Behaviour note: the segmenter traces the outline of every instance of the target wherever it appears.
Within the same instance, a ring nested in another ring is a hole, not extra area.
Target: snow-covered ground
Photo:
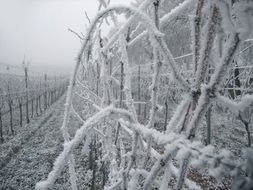
[[[51,170],[56,156],[58,155],[62,148],[62,144],[63,140],[61,133],[60,128],[62,122],[65,98],[65,96],[59,99],[42,117],[37,120],[32,121],[29,125],[23,128],[22,129],[21,133],[17,134],[14,138],[0,146],[0,189],[34,189],[35,183],[42,179],[46,177]]]

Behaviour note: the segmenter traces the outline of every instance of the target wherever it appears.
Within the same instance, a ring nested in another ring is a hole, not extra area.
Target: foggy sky
[[[0,0],[0,62],[16,65],[20,66],[24,56],[31,61],[31,68],[38,71],[45,72],[56,72],[65,74],[71,72],[75,63],[75,59],[80,48],[80,41],[71,33],[67,30],[70,28],[78,32],[85,32],[85,27],[88,23],[84,12],[86,11],[91,19],[95,16],[98,6],[98,0]],[[129,4],[130,0],[111,0],[111,4]]]

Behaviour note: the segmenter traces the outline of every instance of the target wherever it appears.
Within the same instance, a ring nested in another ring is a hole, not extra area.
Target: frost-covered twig
[[[74,34],[81,40],[83,40],[83,37],[78,34],[78,33],[73,30],[69,28],[68,27],[68,31],[69,31]]]
[[[71,111],[76,118],[81,122],[84,123],[84,121],[81,116],[77,113],[73,106],[72,104]]]
[[[201,45],[200,40],[201,42],[201,28],[202,10],[204,6],[204,0],[198,0],[196,11],[196,15],[195,16],[192,25],[193,23],[192,32],[192,41],[193,57],[194,71],[196,72],[197,70],[199,57]]]
[[[151,97],[150,101],[151,103],[151,107],[149,119],[147,126],[149,128],[153,128],[153,127],[155,120],[156,113],[158,109],[157,103],[158,99],[158,91],[160,68],[161,70],[162,63],[160,60],[160,56],[158,48],[156,43],[154,43],[154,40],[151,40],[151,45],[153,48],[153,58],[154,56],[153,64],[154,72],[153,70],[152,82],[151,86],[149,88],[151,91]],[[159,14],[158,10],[160,2],[159,3],[159,0],[154,4],[154,23],[156,23],[156,26],[159,27]],[[154,38],[154,36],[150,36],[150,38]]]
[[[122,54],[121,57],[122,55],[123,70],[125,78],[124,89],[126,96],[126,104],[130,112],[132,112],[135,119],[136,124],[137,122],[137,114],[134,105],[134,103],[131,92],[131,72],[129,64],[127,51],[126,49],[127,45],[126,40],[123,34],[121,35],[120,36],[119,42],[120,46],[120,50]]]
[[[101,98],[90,89],[88,88],[90,87],[88,87],[81,82],[77,79],[76,81],[77,83],[78,84],[82,87],[86,89],[88,93],[89,93],[95,97],[97,98],[95,99],[97,99],[101,102],[102,101]]]
[[[251,106],[253,102],[253,95],[244,95],[239,102],[238,100],[237,102],[230,99],[226,97],[219,94],[217,95],[216,96],[218,101],[224,105],[224,107],[230,108],[229,109],[229,110],[237,115],[240,113],[238,112],[243,112],[246,108]]]
[[[214,73],[211,77],[210,81],[207,85],[203,85],[201,89],[201,94],[199,98],[197,107],[196,108],[193,116],[188,126],[187,127],[187,136],[190,138],[194,137],[195,131],[198,125],[199,121],[205,113],[205,112],[210,104],[211,100],[215,95],[218,86],[221,82],[225,72],[228,65],[230,65],[232,61],[239,44],[240,41],[238,33],[231,33],[231,34],[222,58],[220,62],[216,67]]]
[[[87,21],[88,19],[89,24],[91,24],[91,21],[86,11],[85,10],[85,14]]]
[[[136,110],[135,109],[132,96],[131,93],[131,76],[129,64],[128,60],[128,56],[126,48],[127,46],[126,40],[124,36],[124,34],[120,35],[119,44],[120,42],[120,50],[122,54],[123,71],[125,75],[125,80],[124,89],[126,96],[126,104],[129,110],[133,115],[134,121],[134,123],[138,123]],[[122,188],[125,189],[126,187],[126,180],[128,175],[130,171],[133,166],[134,162],[136,158],[137,148],[138,139],[138,135],[135,130],[133,136],[132,150],[131,154],[131,158],[125,171],[123,171],[122,176]]]
[[[184,118],[181,116],[184,115],[184,114],[187,110],[187,108],[190,104],[192,100],[192,99],[189,95],[185,95],[185,96],[181,102],[177,107],[173,115],[168,124],[166,133],[169,133],[171,131],[175,131],[173,132],[178,131],[178,133],[180,129],[178,125],[180,120],[180,118]]]
[[[88,98],[85,97],[76,92],[75,95],[76,95],[82,99],[91,103],[94,108],[98,110],[101,110],[101,107],[94,102]]]
[[[196,47],[195,53],[196,53],[195,57],[197,64],[196,62],[197,68],[195,86],[196,89],[200,87],[200,84],[204,83],[205,78],[207,74],[207,70],[210,63],[209,63],[214,40],[217,30],[217,26],[219,26],[221,21],[220,11],[216,5],[213,5],[211,12],[211,14],[207,24],[206,29],[204,32],[205,36],[206,34],[204,41],[202,45],[202,46],[200,54],[197,50],[198,48]],[[196,39],[196,43],[201,43],[199,42],[197,42],[198,40],[197,41]]]

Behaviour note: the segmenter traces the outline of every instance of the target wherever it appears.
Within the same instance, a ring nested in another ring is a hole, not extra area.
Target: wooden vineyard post
[[[28,65],[23,62],[24,69],[25,75],[25,81],[26,95],[26,120],[27,124],[30,122],[29,117],[29,102],[28,87]]]
[[[4,105],[4,101],[3,103],[4,99],[2,95],[1,97],[0,112],[0,143],[3,143],[4,140],[3,135],[3,129],[2,114],[2,109]]]
[[[43,93],[41,81],[40,79],[39,86],[39,88],[40,92],[39,90],[38,103],[38,107],[41,115],[42,111],[41,102],[42,91]]]
[[[38,100],[40,112],[41,114],[42,112],[41,99],[41,94],[40,93]]]
[[[44,110],[48,109],[47,108],[47,76],[45,73],[44,78],[45,85],[44,88],[45,88],[44,91]]]
[[[47,94],[47,108],[51,107],[50,106],[50,98],[51,94],[50,93],[50,89],[48,89]]]
[[[22,127],[23,126],[22,121],[23,121],[22,110],[22,97],[21,95],[18,99],[19,109],[20,120],[19,118],[20,122],[20,127]]]
[[[164,131],[168,130],[167,129],[167,125],[168,115],[168,98],[166,94],[165,107],[165,118],[164,127]]]
[[[54,102],[54,87],[51,92],[51,106]]]
[[[49,108],[50,107],[51,99],[51,90],[49,89],[47,93],[48,94],[47,103],[47,107]]]
[[[31,110],[32,108],[31,113],[31,118],[33,118],[33,98],[32,96],[31,102],[32,106],[31,104]]]
[[[53,95],[53,88],[51,91],[51,106],[53,103],[53,98],[54,100]]]
[[[31,102],[31,118],[35,117],[34,116],[33,114],[34,112],[34,97],[32,93]]]
[[[57,78],[55,75],[55,84],[53,90],[53,104],[56,100],[56,96],[57,86]]]
[[[2,116],[2,111],[0,107],[0,143],[3,143],[4,139],[3,138],[3,129]]]
[[[39,104],[38,106],[39,102],[39,98],[40,94],[35,98],[36,101],[35,104],[36,102],[35,107],[36,116],[40,115],[38,114],[38,110]]]
[[[9,110],[10,116],[10,126],[11,134],[14,135],[13,124],[13,117],[12,102],[11,97],[10,97],[8,99]],[[9,95],[10,96],[10,93]]]

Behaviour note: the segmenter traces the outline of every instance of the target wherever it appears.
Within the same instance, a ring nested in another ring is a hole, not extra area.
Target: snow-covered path
[[[65,97],[61,97],[44,115],[44,116],[35,122],[33,122],[27,127],[31,129],[26,130],[23,135],[18,137],[18,141],[16,140],[13,142],[8,142],[0,147],[1,156],[0,159],[5,158],[0,161],[0,189],[5,189],[3,190],[12,189],[24,190],[27,189],[34,189],[35,183],[46,177],[51,170],[55,159],[59,153],[62,149],[62,145],[63,139],[61,134],[60,127],[62,122],[65,99]]]

